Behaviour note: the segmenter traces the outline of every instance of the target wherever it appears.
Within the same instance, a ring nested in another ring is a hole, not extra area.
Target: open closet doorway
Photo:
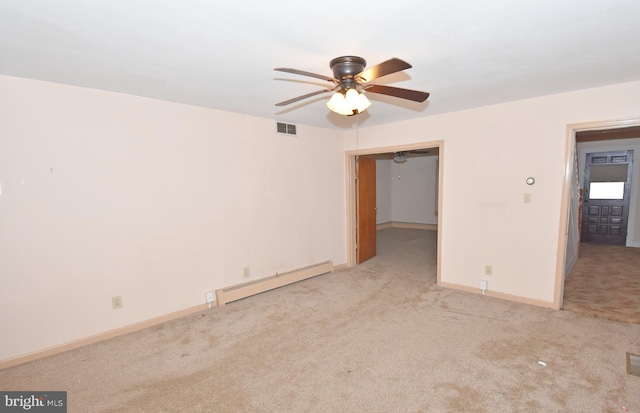
[[[640,306],[640,217],[640,166],[637,158],[640,154],[640,120],[624,122],[620,124],[604,124],[581,128],[577,126],[574,130],[573,146],[574,154],[573,176],[571,180],[570,208],[569,219],[561,302],[561,309],[618,321],[640,323],[640,314],[636,311]]]
[[[359,247],[364,243],[371,242],[371,235],[361,231],[360,224],[365,218],[371,220],[371,214],[367,217],[360,217],[360,206],[364,204],[371,204],[371,197],[367,200],[360,198],[358,188],[359,182],[358,169],[361,165],[362,160],[370,165],[377,163],[388,169],[380,171],[376,167],[368,168],[367,176],[375,176],[380,173],[387,174],[391,173],[390,165],[395,165],[393,159],[397,157],[401,162],[403,157],[410,162],[412,158],[422,156],[431,156],[434,172],[431,178],[420,177],[423,182],[429,179],[434,179],[428,183],[434,191],[430,201],[431,215],[434,211],[441,211],[442,199],[442,177],[444,146],[443,141],[438,141],[407,145],[373,148],[348,152],[346,153],[347,175],[347,265],[352,268],[365,260],[359,259]],[[389,213],[388,208],[378,205],[379,200],[375,200],[373,207],[363,208],[369,211],[374,210],[374,222],[367,227],[374,226],[373,237],[376,237],[376,230],[381,229],[380,215]],[[437,283],[440,279],[441,231],[433,232],[437,240],[436,263]],[[434,217],[436,224],[430,224],[433,230],[441,229],[441,213]],[[364,191],[370,195],[373,192],[377,199],[380,195],[376,189]],[[401,223],[394,223],[389,219],[385,219],[384,224],[392,225]],[[413,165],[418,165],[419,161],[415,160]],[[374,187],[378,186],[374,180]],[[385,199],[384,189],[382,197]],[[417,205],[418,209],[424,206]]]

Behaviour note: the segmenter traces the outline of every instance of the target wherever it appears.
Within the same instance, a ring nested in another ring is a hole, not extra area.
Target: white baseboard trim
[[[75,349],[134,332],[180,318],[189,315],[209,310],[208,304],[202,304],[175,312],[94,335],[40,350],[30,353],[0,361],[0,370],[8,368]],[[331,261],[314,266],[307,267],[293,272],[280,280],[272,281],[271,284],[279,282],[278,286],[302,280],[322,273],[331,272],[335,269]],[[220,306],[232,300],[227,297],[219,296],[218,299],[223,301],[213,302],[214,305]],[[339,266],[339,268],[347,268],[346,263]],[[270,286],[276,288],[275,284]]]
[[[395,221],[391,221],[385,223],[377,224],[376,229],[379,230],[390,228],[398,228],[413,229],[430,230],[437,231],[437,224],[412,223],[406,222]]]
[[[343,269],[347,269],[349,268],[346,263],[341,263],[343,264],[335,265],[334,266],[334,271],[343,270]]]
[[[112,330],[51,347],[31,353],[0,361],[0,370],[15,366],[75,349],[137,331],[160,324],[192,314],[208,310],[208,304],[203,304],[136,323]]]
[[[493,297],[509,301],[517,302],[536,306],[545,308],[549,308],[559,310],[552,302],[513,295],[504,293],[487,290],[485,296]],[[483,294],[481,289],[463,285],[441,282],[437,284],[440,287],[461,291],[477,294]]]
[[[379,230],[390,228],[393,226],[392,223],[393,222],[385,222],[387,223],[383,223],[377,224],[376,229]]]

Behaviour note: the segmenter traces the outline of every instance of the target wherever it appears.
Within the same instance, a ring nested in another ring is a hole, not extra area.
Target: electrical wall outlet
[[[488,289],[488,287],[487,289],[488,284],[486,280],[480,280],[480,289],[484,291]]]
[[[122,297],[120,296],[113,296],[112,299],[112,308],[114,309],[118,309],[122,307]]]
[[[205,297],[206,303],[212,303],[214,300],[215,302],[215,297],[213,291],[210,291],[205,293]]]
[[[251,267],[247,266],[245,268],[244,266],[243,272],[243,276],[245,277],[249,277],[250,275],[250,268]]]
[[[492,275],[492,265],[485,265],[485,269],[484,274],[490,276]]]

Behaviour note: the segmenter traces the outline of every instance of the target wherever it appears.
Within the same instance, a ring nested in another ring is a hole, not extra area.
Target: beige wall
[[[410,157],[406,163],[397,163],[390,159],[376,160],[377,182],[377,224],[385,223],[393,221],[400,222],[426,224],[437,224],[436,205],[436,178],[437,156],[423,156],[419,157]]]
[[[0,291],[1,332],[0,361],[107,331],[204,303],[204,292],[245,281],[242,268],[249,265],[252,279],[330,259],[338,264],[346,261],[346,227],[345,152],[366,146],[371,148],[443,140],[443,184],[441,281],[464,287],[477,287],[486,263],[493,265],[493,276],[489,277],[489,290],[549,303],[553,301],[567,124],[636,117],[640,114],[640,82],[625,84],[503,104],[372,128],[360,127],[358,141],[354,132],[343,133],[298,125],[299,137],[275,135],[274,121],[165,102],[50,83],[0,76],[0,276],[4,287]],[[111,296],[123,295],[123,309],[111,310]],[[532,204],[523,204],[523,192],[532,192]],[[523,182],[528,175],[537,178],[532,188]]]
[[[406,163],[396,163],[390,160],[391,164],[392,202],[392,221],[437,225],[436,206],[436,178],[437,156],[425,156],[411,158]]]
[[[487,278],[489,290],[552,305],[554,299],[563,181],[565,175],[567,124],[638,117],[640,113],[640,81],[484,107],[372,128],[360,127],[358,141],[352,132],[346,138],[346,150],[374,148],[390,147],[395,145],[444,140],[443,165],[443,184],[441,282],[468,288],[478,288],[480,279]],[[484,276],[484,264],[493,265],[493,276]],[[524,180],[531,175],[536,178],[535,186],[527,186]],[[532,193],[532,203],[523,204],[523,194]],[[437,96],[432,96],[432,105],[437,105]]]
[[[342,133],[298,125],[298,137],[276,135],[274,120],[249,117],[201,108],[57,84],[0,76],[0,275],[2,283],[0,290],[0,361],[203,304],[204,292],[328,260],[345,263],[344,156]],[[121,294],[124,307],[113,311],[110,297]],[[249,266],[251,278],[243,278],[244,266]]]

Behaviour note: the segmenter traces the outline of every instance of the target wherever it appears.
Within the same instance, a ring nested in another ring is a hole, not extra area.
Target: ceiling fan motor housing
[[[364,71],[366,64],[365,59],[355,56],[344,56],[331,59],[330,66],[334,74],[334,78],[339,80],[341,88],[344,90],[354,87],[358,83],[354,80],[354,76]]]

